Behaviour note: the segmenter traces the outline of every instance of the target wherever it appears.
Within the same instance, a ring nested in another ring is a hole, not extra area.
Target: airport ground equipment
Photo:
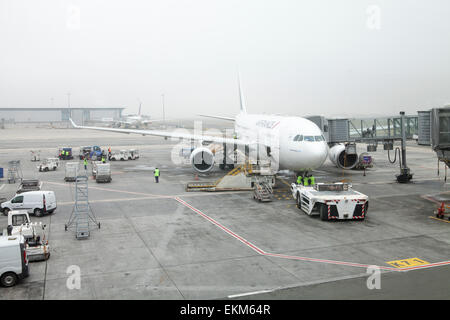
[[[437,218],[442,219],[446,219],[450,221],[450,213],[448,212],[446,212],[446,207],[448,210],[449,206],[447,206],[445,202],[441,202],[440,206],[438,207],[436,212],[435,213]]]
[[[20,280],[28,276],[29,275],[27,254],[25,248],[25,241],[23,236],[10,236],[4,235],[0,237],[0,284],[5,287],[12,287]]]
[[[58,165],[58,164],[54,159],[56,158],[48,158],[41,162],[39,166],[38,165],[39,172],[43,172],[54,171],[57,169]]]
[[[75,186],[75,203],[71,214],[69,220],[65,226],[66,231],[70,229],[74,230],[77,239],[84,239],[88,238],[92,229],[96,227],[100,228],[100,222],[97,221],[95,216],[89,204],[88,191],[88,176],[77,176]]]
[[[58,151],[58,158],[61,160],[73,160],[73,157],[72,148],[68,147],[60,147]]]
[[[23,179],[18,188],[16,192],[16,194],[20,194],[26,192],[33,191],[37,191],[41,190],[42,184],[38,179]]]
[[[65,176],[64,180],[67,181],[76,181],[76,178],[79,172],[79,162],[67,162],[65,166]]]
[[[31,161],[35,162],[36,161],[40,161],[40,150],[30,150],[31,156]]]
[[[335,220],[352,220],[357,219],[362,220],[366,217],[368,208],[368,196],[352,189],[351,183],[318,183],[313,186],[308,186],[298,185],[294,183],[291,184],[291,191],[293,196],[296,201],[297,207],[309,215],[319,215],[322,221]]]
[[[254,189],[253,198],[261,202],[268,202],[273,201],[273,189],[271,184],[266,181],[259,181],[256,177],[254,184]]]
[[[245,190],[250,191],[254,191],[255,183],[267,183],[272,189],[275,184],[275,173],[271,168],[270,162],[256,161],[252,161],[236,167],[230,171],[223,177],[216,181],[196,181],[187,183],[186,187],[186,191],[240,191]]]
[[[135,149],[130,149],[128,153],[129,153],[128,158],[130,160],[135,160],[139,158],[140,157],[139,154],[139,150]]]
[[[20,181],[23,177],[23,175],[21,167],[20,160],[13,160],[8,162],[8,175],[7,173],[8,179],[8,183],[15,183],[17,179],[20,179]]]
[[[97,183],[104,182],[110,182],[112,181],[111,174],[111,170],[110,163],[95,162],[92,166],[96,168],[94,169],[93,167],[93,174],[95,179]]]
[[[92,175],[94,179],[96,178],[97,168],[97,164],[101,164],[103,162],[101,161],[93,161],[91,162],[92,166]]]
[[[450,106],[440,108],[436,108],[432,109],[430,114],[431,120],[431,144],[432,148],[436,153],[439,161],[445,162],[447,168],[450,166]]]
[[[37,223],[32,223],[27,210],[13,210],[8,212],[8,225],[7,229],[3,231],[4,235],[14,236],[19,235],[23,236],[25,241],[25,248],[29,262],[47,260],[50,256],[50,248],[45,233],[46,225],[41,222]]]
[[[102,149],[98,146],[83,146],[85,147],[80,147],[79,152],[79,159],[81,160],[85,158],[86,158],[89,160],[94,160],[101,159],[101,157],[103,153]]]
[[[121,150],[118,152],[116,151],[111,153],[110,160],[113,161],[128,161],[129,157],[129,152],[126,150]]]

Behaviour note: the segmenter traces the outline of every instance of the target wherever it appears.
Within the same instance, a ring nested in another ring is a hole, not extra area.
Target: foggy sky
[[[203,113],[234,116],[239,110],[237,72],[239,67],[249,112],[307,115],[316,114],[353,116],[379,114],[397,114],[402,109],[410,113],[450,103],[450,2],[446,0],[326,1],[276,0],[160,0],[124,1],[74,0],[0,0],[0,107],[66,107],[68,92],[73,107],[127,107],[126,112],[137,112],[141,100],[144,113],[156,118],[162,117],[161,96],[164,92],[167,117],[190,116]],[[368,27],[368,8],[372,4],[380,9],[379,29]]]

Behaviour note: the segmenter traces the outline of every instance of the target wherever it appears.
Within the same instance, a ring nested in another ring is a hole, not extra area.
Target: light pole
[[[164,94],[160,95],[162,96],[162,100],[163,116],[163,124],[165,128],[165,109],[164,98]]]

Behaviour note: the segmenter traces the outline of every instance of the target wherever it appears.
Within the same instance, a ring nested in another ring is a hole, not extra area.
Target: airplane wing
[[[148,119],[140,121],[141,123],[146,124],[150,124],[154,122],[158,122],[169,121],[171,120],[165,119]]]
[[[198,114],[200,116],[209,118],[213,118],[223,120],[231,121],[235,121],[235,118],[219,116],[212,115],[208,115]]]
[[[226,138],[219,136],[198,135],[182,133],[178,132],[172,132],[156,130],[147,130],[125,129],[113,128],[101,127],[79,126],[75,124],[73,120],[70,117],[69,119],[71,123],[74,128],[83,129],[88,129],[93,130],[115,132],[119,133],[147,135],[171,138],[200,141],[220,143],[242,145],[252,145],[258,143],[255,141],[247,141],[239,139]]]

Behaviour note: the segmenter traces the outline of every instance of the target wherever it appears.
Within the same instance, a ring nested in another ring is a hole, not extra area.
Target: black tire
[[[324,204],[321,204],[320,207],[319,212],[320,210],[320,217],[322,221],[328,221],[328,206]]]
[[[3,214],[4,216],[8,216],[8,214],[10,210],[9,208],[4,208],[3,210]]]
[[[18,278],[16,274],[12,272],[5,272],[0,278],[0,282],[2,286],[7,287],[11,287],[17,284]]]
[[[51,214],[56,210],[54,209],[47,211],[50,215]]]
[[[41,209],[36,208],[34,211],[34,215],[37,217],[42,217],[43,215],[43,210]]]
[[[301,200],[300,195],[301,194],[297,193],[296,201],[296,205],[299,210],[301,210]]]
[[[53,171],[56,171],[56,167],[53,167]]]
[[[46,167],[46,169],[45,167],[43,171],[45,172],[49,171],[48,167]]]

